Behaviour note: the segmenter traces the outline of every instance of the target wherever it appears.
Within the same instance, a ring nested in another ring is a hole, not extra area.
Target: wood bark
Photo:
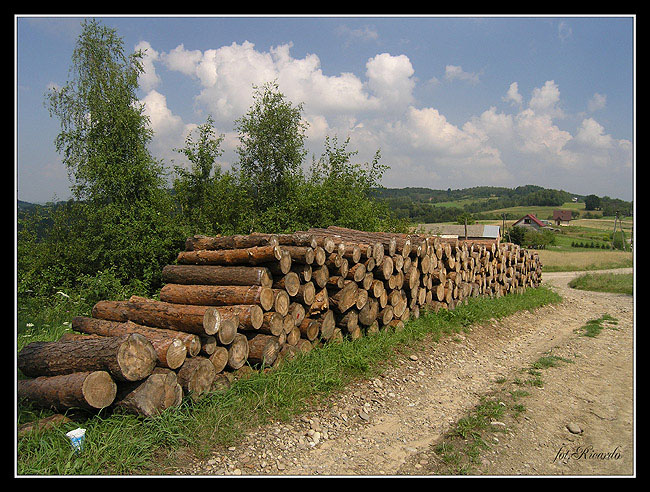
[[[259,305],[265,310],[270,310],[273,306],[273,289],[261,286],[199,285],[167,284],[162,287],[160,294],[160,301],[168,303],[186,305],[215,306],[231,305],[254,304]]]
[[[276,262],[282,260],[282,253],[283,249],[279,246],[260,246],[255,247],[236,249],[207,250],[205,249],[180,252],[177,257],[177,264],[208,265],[259,265],[269,262]]]
[[[277,236],[265,234],[253,234],[249,235],[241,235],[221,236],[213,237],[209,236],[197,235],[187,239],[185,245],[186,251],[203,250],[238,249],[267,246],[277,246],[279,243]]]
[[[273,283],[273,277],[271,272],[268,268],[259,266],[233,266],[211,265],[166,265],[162,271],[162,279],[164,283],[181,284],[212,285],[235,285],[246,286],[257,285],[267,287],[271,287]]]
[[[158,359],[152,344],[142,335],[136,333],[118,337],[93,337],[86,340],[42,342],[33,342],[25,346],[18,355],[18,367],[24,375],[29,377],[50,376],[90,371],[106,371],[115,379],[121,381],[132,381],[146,378],[153,371]]]
[[[221,320],[220,314],[214,307],[206,306],[183,305],[133,297],[128,301],[99,301],[93,308],[91,314],[93,318],[97,318],[115,321],[131,321],[140,325],[156,327],[201,335],[213,335],[218,331]]]
[[[178,381],[183,390],[183,394],[196,401],[204,396],[211,388],[213,381],[216,376],[215,368],[212,362],[204,357],[199,356],[188,358],[180,368],[176,371],[177,375]]]
[[[113,406],[128,412],[148,417],[156,417],[169,408],[180,406],[183,394],[182,388],[178,381],[176,373],[170,369],[158,368],[145,379],[140,381],[124,383],[119,383],[116,398]]]
[[[20,379],[16,380],[17,396],[19,401],[28,403],[36,407],[60,411],[64,411],[75,408],[81,408],[87,410],[96,410],[110,406],[114,401],[117,391],[117,385],[109,373],[105,371],[84,371],[54,376],[40,376],[33,379]]]
[[[130,321],[124,322],[118,322],[79,316],[72,319],[71,325],[73,330],[83,333],[107,336],[121,336],[136,333],[143,335],[152,345],[158,357],[158,365],[172,369],[180,367],[186,358],[188,351],[187,344],[197,343],[197,336],[181,332],[143,326]]]

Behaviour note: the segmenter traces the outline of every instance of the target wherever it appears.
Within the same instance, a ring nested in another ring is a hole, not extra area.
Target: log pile
[[[233,377],[250,366],[270,368],[295,355],[323,344],[357,339],[384,330],[397,330],[423,310],[452,309],[470,297],[502,295],[538,286],[543,268],[537,255],[510,243],[484,243],[413,234],[368,232],[332,226],[287,234],[253,234],[218,237],[195,236],[186,240],[185,249],[178,254],[176,263],[162,270],[163,286],[158,300],[134,296],[124,301],[99,301],[90,316],[73,318],[72,332],[55,342],[37,342],[27,345],[18,356],[18,368],[31,379],[19,381],[19,397],[58,410],[76,406],[91,409],[113,406],[151,417],[179,403],[184,395],[195,399],[229,385]]]

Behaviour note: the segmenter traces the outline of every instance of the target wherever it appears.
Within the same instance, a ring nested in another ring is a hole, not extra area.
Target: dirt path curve
[[[440,460],[433,447],[451,426],[470,411],[486,395],[521,376],[521,372],[542,356],[550,354],[573,361],[543,370],[543,387],[528,388],[529,395],[522,400],[526,410],[515,420],[504,422],[507,427],[482,455],[473,475],[634,475],[634,308],[632,296],[581,291],[568,288],[567,283],[576,273],[544,273],[544,282],[552,286],[564,298],[562,303],[512,315],[504,319],[473,326],[470,331],[439,342],[425,343],[419,351],[372,381],[352,385],[326,405],[293,422],[266,426],[252,433],[240,444],[227,450],[215,450],[211,458],[191,463],[173,473],[194,475],[339,476],[423,476],[439,473]],[[605,314],[618,318],[617,329],[605,329],[595,338],[580,336],[575,332],[587,322]],[[580,434],[571,433],[568,424],[580,426]]]

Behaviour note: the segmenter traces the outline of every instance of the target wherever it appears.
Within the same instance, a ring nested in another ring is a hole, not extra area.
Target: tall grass
[[[624,274],[603,273],[599,274],[587,274],[577,277],[569,282],[569,286],[576,289],[600,292],[619,293],[624,294],[633,295],[634,286],[633,279],[633,274]]]
[[[274,370],[254,372],[250,377],[239,379],[226,391],[210,393],[196,403],[185,398],[181,407],[169,410],[155,418],[144,418],[117,413],[103,412],[45,431],[34,431],[18,441],[17,456],[17,474],[22,475],[162,475],[172,472],[177,450],[186,449],[197,456],[206,456],[213,447],[232,445],[249,429],[272,420],[289,420],[314,404],[342,389],[353,380],[377,375],[401,356],[416,350],[426,336],[436,341],[477,323],[494,318],[499,319],[521,310],[530,310],[562,300],[555,292],[545,287],[527,290],[522,294],[511,294],[498,298],[474,298],[452,311],[426,312],[419,318],[410,320],[401,331],[386,331],[341,343],[330,343],[287,361]],[[87,429],[85,449],[79,454],[74,455],[64,433],[80,425]],[[27,418],[28,409],[21,409],[23,419]]]

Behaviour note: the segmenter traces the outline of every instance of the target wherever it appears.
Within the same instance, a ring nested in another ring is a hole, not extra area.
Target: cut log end
[[[143,336],[139,334],[132,334],[120,345],[117,356],[118,363],[122,370],[124,376],[127,380],[132,381],[143,379],[151,374],[158,360],[157,354],[149,341]]]
[[[117,390],[117,386],[113,379],[107,371],[96,371],[90,373],[85,379],[82,386],[82,393],[86,402],[93,408],[100,409],[107,407],[114,401]]]

